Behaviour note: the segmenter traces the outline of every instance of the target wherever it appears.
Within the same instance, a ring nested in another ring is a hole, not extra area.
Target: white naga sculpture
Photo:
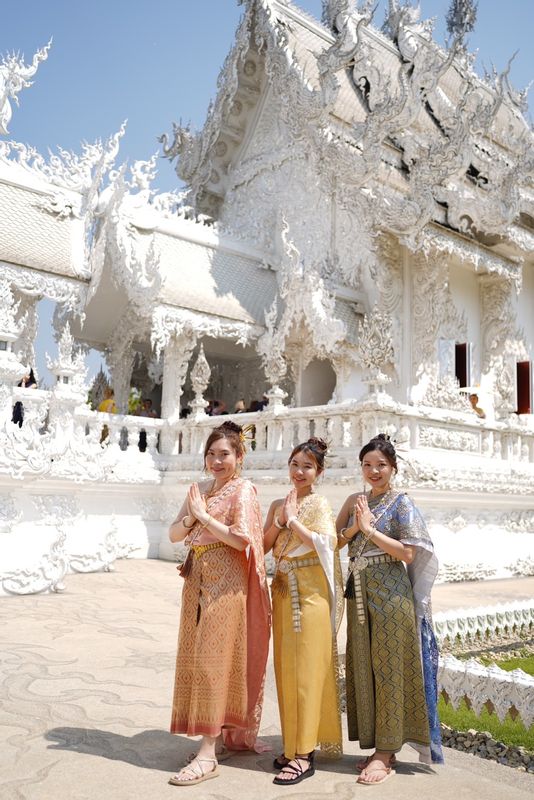
[[[0,61],[0,134],[8,135],[8,126],[12,117],[12,110],[10,100],[18,104],[18,95],[23,89],[31,87],[32,83],[30,79],[34,77],[41,62],[47,59],[52,41],[51,39],[46,46],[38,50],[33,57],[31,64],[26,65],[22,57],[18,54],[13,53],[6,56]]]

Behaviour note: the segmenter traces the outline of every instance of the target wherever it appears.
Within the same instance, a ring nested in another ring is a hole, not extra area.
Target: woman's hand
[[[296,489],[292,489],[287,496],[284,502],[281,514],[279,514],[279,522],[286,524],[289,519],[294,516],[298,516],[297,499],[297,493]]]
[[[189,511],[189,514],[200,522],[204,521],[208,516],[205,499],[201,493],[197,483],[193,483],[189,489],[187,499]]]
[[[365,495],[359,495],[356,501],[355,508],[355,515],[359,528],[365,535],[369,535],[372,529],[375,518],[370,509],[369,508],[367,498]]]

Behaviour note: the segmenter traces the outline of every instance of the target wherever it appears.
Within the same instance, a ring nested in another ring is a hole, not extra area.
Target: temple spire
[[[475,28],[478,7],[478,3],[473,0],[451,0],[449,8],[446,17],[447,30],[451,39],[460,41],[465,47],[465,37]]]

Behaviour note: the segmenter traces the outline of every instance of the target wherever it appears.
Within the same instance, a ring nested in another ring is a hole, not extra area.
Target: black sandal
[[[284,779],[278,776],[273,779],[273,783],[279,785],[294,785],[309,777],[313,777],[315,770],[313,760],[313,753],[308,756],[297,756],[286,764],[282,769],[282,772],[286,771],[292,774],[292,778]],[[300,762],[307,762],[308,765],[306,769],[303,768]]]
[[[291,759],[287,758],[284,754],[282,754],[276,757],[275,757],[273,761],[273,765],[274,769],[281,770],[289,763]],[[315,752],[315,750],[309,753],[307,757],[310,762],[313,763]]]
[[[274,769],[280,770],[282,769],[289,763],[290,759],[286,758],[283,754],[282,755],[275,757],[273,761],[273,765]]]

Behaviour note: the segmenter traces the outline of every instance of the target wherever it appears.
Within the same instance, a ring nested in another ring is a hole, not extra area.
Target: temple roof
[[[277,292],[276,273],[262,267],[260,262],[219,245],[215,247],[190,241],[157,231],[154,238],[159,258],[159,272],[162,284],[157,301],[167,304],[244,322],[264,325],[264,312],[271,304]],[[150,239],[139,231],[136,236],[142,250],[148,251]]]

